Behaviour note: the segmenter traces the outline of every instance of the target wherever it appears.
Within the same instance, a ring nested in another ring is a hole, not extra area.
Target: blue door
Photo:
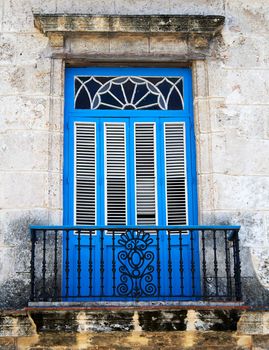
[[[131,68],[71,68],[66,70],[64,181],[64,215],[65,225],[87,225],[100,227],[111,225],[120,229],[112,231],[97,229],[90,232],[74,232],[68,237],[69,267],[68,273],[70,297],[79,297],[88,300],[102,298],[107,300],[156,299],[175,295],[191,295],[192,279],[200,278],[198,267],[195,274],[184,273],[184,281],[180,272],[180,263],[184,264],[185,271],[191,271],[193,263],[190,253],[191,248],[195,253],[195,260],[198,265],[198,241],[186,232],[180,235],[162,230],[154,230],[154,227],[192,225],[197,223],[195,171],[195,154],[192,112],[191,73],[189,69]],[[121,231],[122,226],[135,227],[151,226],[143,232],[130,230]],[[141,248],[131,253],[126,247],[134,245]],[[147,254],[143,255],[141,247],[147,246]],[[62,284],[66,287],[66,275]]]

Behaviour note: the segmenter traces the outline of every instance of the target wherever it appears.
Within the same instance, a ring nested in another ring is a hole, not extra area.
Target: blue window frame
[[[197,202],[195,156],[195,144],[193,120],[191,69],[185,68],[66,68],[64,155],[64,224],[88,224],[92,225],[121,224],[132,225],[143,224],[159,225],[182,224],[197,225]],[[76,248],[70,260],[70,282],[74,281],[72,288],[76,289]],[[96,266],[98,266],[98,252],[100,248],[97,241],[94,250]],[[186,250],[185,254],[188,261],[189,238],[185,236]],[[105,244],[109,247],[110,239],[109,232],[105,238]],[[180,180],[176,170],[185,171]],[[82,247],[87,246],[86,238],[82,238]],[[148,174],[143,171],[143,164],[148,166]],[[198,241],[195,246],[198,263]],[[71,247],[76,245],[75,239],[71,239]],[[162,247],[162,254],[166,254],[167,247]],[[112,286],[107,282],[107,294]],[[172,165],[181,163],[181,169]],[[114,158],[120,161],[117,168]],[[82,249],[82,254],[87,254],[87,249]],[[191,289],[191,281],[185,282]],[[176,152],[178,158],[172,158]],[[123,204],[125,198],[126,213]],[[184,204],[180,211],[176,209]],[[175,247],[179,244],[172,241]],[[88,179],[86,184],[83,178]],[[147,160],[143,163],[143,157]]]

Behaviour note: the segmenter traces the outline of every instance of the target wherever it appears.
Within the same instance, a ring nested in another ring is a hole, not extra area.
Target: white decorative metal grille
[[[75,105],[75,109],[88,109],[92,110],[101,109],[113,109],[122,110],[126,109],[141,110],[180,110],[184,109],[183,92],[183,77],[148,77],[128,76],[116,77],[94,76],[75,76],[75,95],[74,99]]]

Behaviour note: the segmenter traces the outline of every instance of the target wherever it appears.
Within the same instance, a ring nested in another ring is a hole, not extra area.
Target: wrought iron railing
[[[134,227],[124,226],[31,226],[31,301],[73,301],[124,300],[128,301],[179,300],[241,301],[241,279],[239,237],[239,226],[172,226],[160,227],[138,226]]]

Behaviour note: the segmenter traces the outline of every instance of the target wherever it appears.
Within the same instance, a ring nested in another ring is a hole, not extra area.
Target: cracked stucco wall
[[[200,224],[241,224],[242,270],[246,294],[254,300],[260,298],[260,303],[266,296],[266,291],[260,284],[269,289],[269,163],[268,159],[269,131],[269,5],[267,0],[195,0],[190,3],[182,0],[113,0],[70,1],[58,0],[5,0],[0,2],[0,179],[1,186],[0,197],[0,304],[4,307],[18,307],[27,303],[29,292],[29,224],[60,224],[62,219],[62,173],[63,157],[62,150],[63,134],[63,66],[61,60],[51,60],[48,39],[34,28],[32,12],[63,13],[128,14],[208,14],[225,15],[226,21],[221,37],[216,40],[206,61],[194,63],[194,97],[197,146],[197,162],[199,197]],[[67,43],[69,51],[84,54],[124,55],[138,52],[158,58],[167,49],[180,57],[185,48],[177,37],[159,40],[135,37],[125,38],[98,35],[82,42],[74,39]],[[253,277],[258,278],[252,287]]]

